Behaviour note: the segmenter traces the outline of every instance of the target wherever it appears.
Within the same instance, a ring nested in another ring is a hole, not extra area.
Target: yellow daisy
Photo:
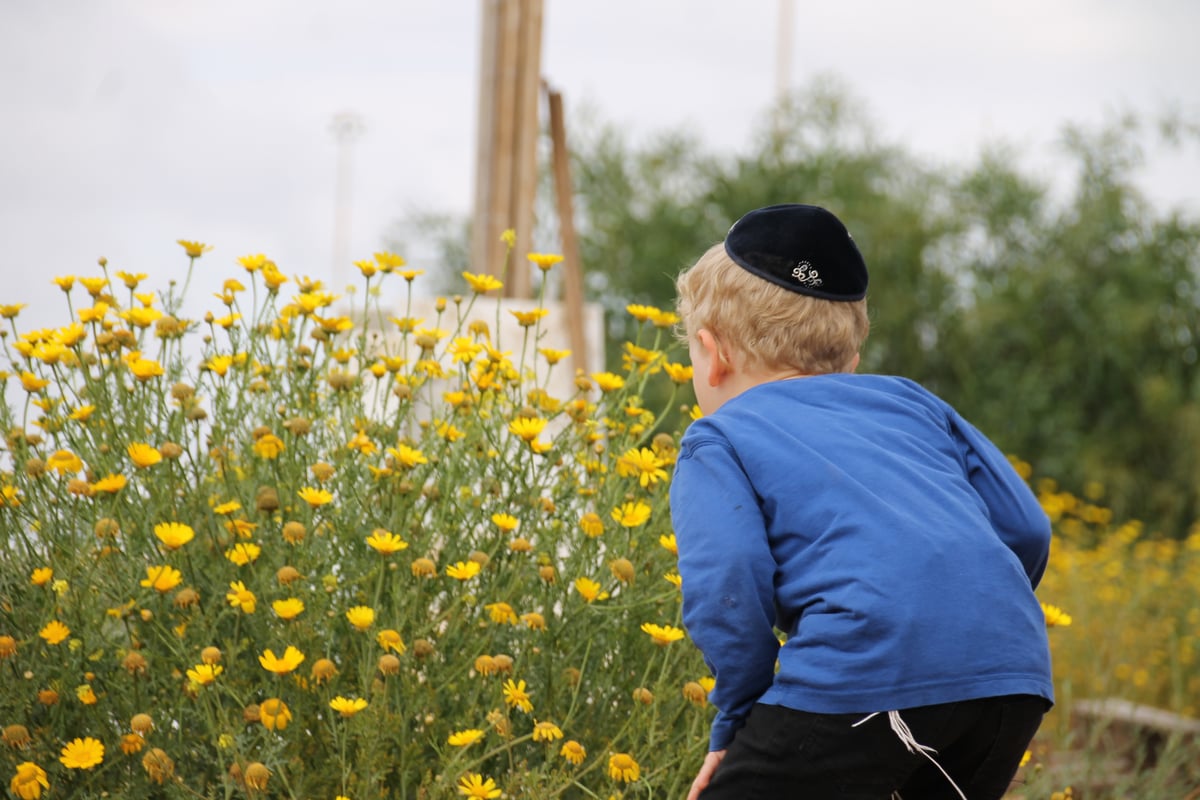
[[[97,739],[89,737],[75,739],[68,743],[62,748],[60,760],[63,765],[69,769],[89,769],[102,763],[105,752],[104,745]]]
[[[347,698],[339,695],[330,701],[329,706],[343,716],[348,718],[353,716],[367,707],[368,703],[365,699],[359,698]]]
[[[260,663],[264,669],[277,675],[282,675],[292,672],[305,660],[305,655],[295,647],[288,645],[282,657],[276,657],[271,649],[266,649],[259,657]]]

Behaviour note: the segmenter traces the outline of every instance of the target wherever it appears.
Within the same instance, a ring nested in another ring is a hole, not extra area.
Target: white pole
[[[365,132],[365,125],[361,117],[353,112],[342,112],[335,115],[331,125],[331,131],[338,145],[336,176],[334,232],[333,238],[332,291],[341,291],[348,279],[350,258],[351,196],[352,171],[351,166],[352,144]]]

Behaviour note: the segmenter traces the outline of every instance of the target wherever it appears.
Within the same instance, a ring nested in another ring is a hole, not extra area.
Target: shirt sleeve
[[[683,621],[691,638],[700,649],[716,681],[709,698],[718,711],[711,730],[710,750],[725,749],[759,697],[769,688],[773,680],[779,644],[774,632],[774,576],[775,568],[758,499],[738,459],[727,443],[703,441],[683,448],[677,463],[671,491],[671,509],[678,545],[683,597]]]
[[[1003,542],[1019,558],[1035,590],[1047,566],[1051,537],[1051,524],[1035,495],[1004,455],[988,438],[955,412],[951,411],[951,426],[959,440],[967,470],[968,479],[985,504],[993,527]]]

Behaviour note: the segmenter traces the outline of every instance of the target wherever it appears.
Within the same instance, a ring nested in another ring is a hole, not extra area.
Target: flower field
[[[285,275],[264,255],[243,256],[203,320],[180,317],[185,288],[150,291],[147,277],[100,268],[96,276],[54,278],[64,297],[61,327],[22,331],[20,304],[0,305],[8,402],[0,409],[5,436],[0,491],[0,770],[13,797],[549,798],[680,797],[706,749],[711,678],[680,625],[680,593],[666,494],[680,431],[661,428],[691,372],[672,355],[674,313],[644,306],[629,306],[641,334],[624,347],[622,371],[575,375],[570,396],[552,396],[547,379],[570,355],[542,343],[544,310],[515,312],[520,338],[501,341],[500,278],[464,273],[463,295],[438,301],[436,318],[416,319],[379,304],[379,283],[403,281],[409,298],[420,274],[389,253],[359,262],[364,302],[349,307],[318,283]],[[1116,525],[1100,507],[1043,482],[1038,489],[1060,535],[1043,589],[1059,673],[1060,705],[1034,747],[1030,776],[1069,734],[1065,714],[1073,698],[1117,695],[1195,716],[1200,682],[1194,660],[1200,624],[1200,531],[1184,542],[1157,542],[1134,523]],[[183,241],[187,271],[209,267],[206,245]],[[530,253],[531,269],[551,270],[559,258]],[[495,308],[492,325],[471,314]]]

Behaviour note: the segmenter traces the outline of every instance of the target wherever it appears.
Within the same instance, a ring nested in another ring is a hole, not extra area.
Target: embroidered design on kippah
[[[812,288],[821,286],[823,281],[819,276],[819,272],[807,261],[800,261],[796,267],[792,270],[791,274],[801,285]]]

